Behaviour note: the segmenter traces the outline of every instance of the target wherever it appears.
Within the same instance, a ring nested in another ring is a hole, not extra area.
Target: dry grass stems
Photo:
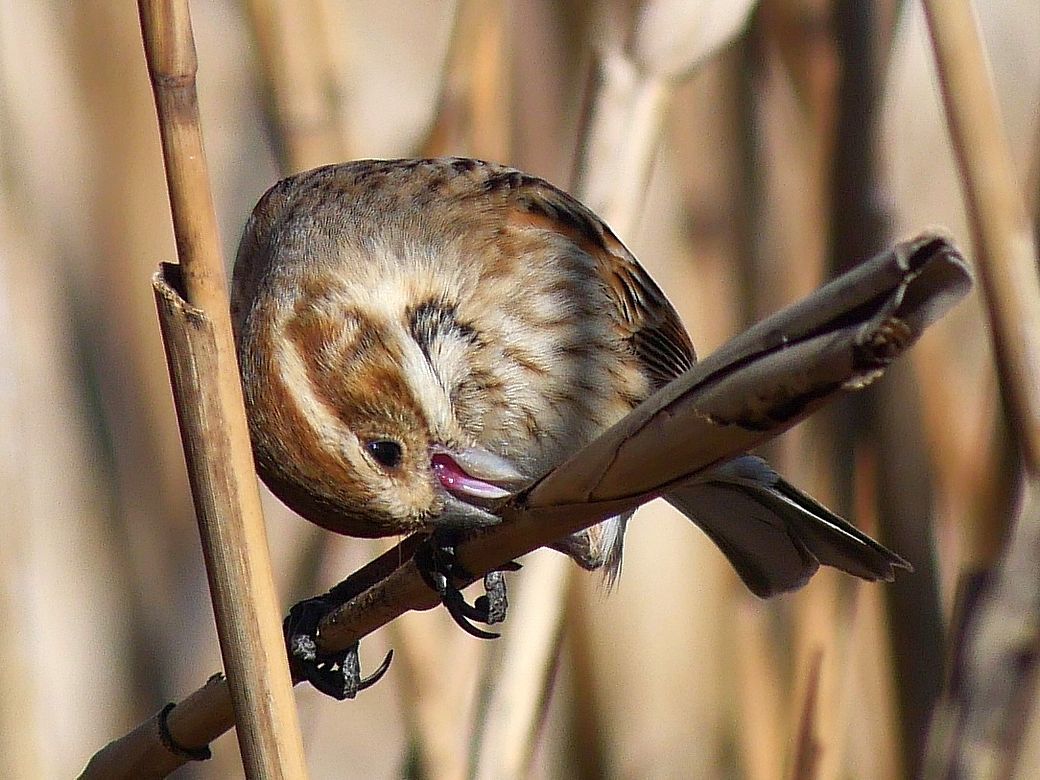
[[[514,613],[499,642],[477,642],[455,630],[440,609],[410,613],[362,643],[366,660],[391,645],[397,653],[388,678],[353,704],[337,704],[302,686],[296,691],[311,773],[322,775],[463,777],[467,772],[561,776],[904,776],[924,752],[897,700],[928,712],[936,656],[899,643],[917,631],[962,649],[933,732],[925,776],[941,776],[955,762],[1006,776],[1037,777],[1040,699],[1014,662],[1035,658],[1035,522],[1011,523],[1024,475],[1011,421],[1007,423],[977,295],[920,341],[910,360],[837,414],[877,410],[892,426],[863,422],[852,455],[835,455],[832,428],[812,420],[770,443],[768,456],[790,479],[884,538],[917,568],[893,585],[859,585],[823,571],[799,594],[762,603],[747,594],[710,543],[655,501],[631,526],[621,587],[607,598],[595,576],[571,575],[565,617],[548,608],[538,629],[521,613],[540,585],[529,570],[509,579]],[[702,353],[815,287],[837,267],[866,255],[836,235],[835,215],[854,225],[873,194],[892,224],[860,233],[876,247],[938,223],[964,243],[970,239],[921,5],[892,0],[759,0],[745,25],[739,3],[530,0],[441,4],[216,0],[192,5],[215,205],[228,251],[251,204],[280,174],[333,159],[444,153],[492,157],[575,190],[574,157],[589,162],[589,193],[676,305]],[[11,486],[3,530],[0,606],[17,629],[0,647],[0,775],[72,776],[101,744],[142,724],[95,758],[94,774],[164,774],[183,762],[163,748],[152,713],[221,667],[174,415],[147,277],[175,248],[135,5],[0,1],[0,183],[6,229],[0,233],[0,338],[9,444],[0,477]],[[1022,178],[1038,138],[1034,0],[975,4],[989,48],[1006,140]],[[343,540],[277,510],[266,518],[282,600],[313,594],[374,556],[367,544]],[[217,677],[169,713],[169,729],[183,745],[201,746],[236,723],[228,683]],[[605,154],[572,147],[598,124],[585,71],[602,41],[617,61],[614,118],[602,120]],[[343,643],[391,615],[380,580],[401,563],[391,556],[362,572],[376,605],[348,604],[335,621]],[[184,770],[201,778],[242,773],[233,735],[212,744],[214,759]],[[684,31],[676,16],[725,14],[734,45],[712,44],[702,23]],[[996,119],[969,86],[949,83],[949,101]],[[649,64],[686,61],[698,45],[709,57],[686,78],[676,63],[660,81]],[[894,373],[918,380],[920,409],[889,388]],[[658,148],[615,152],[625,138],[657,134]],[[985,74],[970,45],[956,44],[958,67]],[[918,595],[929,611],[895,606],[898,589]],[[50,672],[70,666],[90,672],[87,684]],[[565,563],[549,550],[524,560],[533,565]],[[984,139],[965,143],[969,155],[994,152]],[[1004,178],[1001,165],[978,167],[991,183]],[[958,573],[967,596],[954,611]],[[1039,164],[1025,190],[1036,196]]]
[[[585,98],[586,114],[580,128],[570,190],[606,220],[623,241],[634,234],[663,129],[677,86],[701,63],[729,45],[745,24],[754,2],[675,2],[656,0],[633,10],[616,9],[620,16],[596,53]],[[479,777],[521,777],[529,763],[554,675],[564,630],[566,590],[575,573],[565,559],[554,557],[538,562],[538,575],[528,573],[520,587],[525,597],[548,605],[546,617],[522,632],[507,633],[498,652],[506,678],[491,690],[485,709],[474,722],[474,740],[480,747],[476,757]],[[497,721],[508,716],[508,724]]]
[[[945,697],[936,711],[926,770],[929,776],[1011,777],[1018,763],[1027,716],[1036,700],[1036,661],[1040,646],[1040,631],[1036,619],[1040,604],[1040,511],[1037,507],[1037,487],[1040,482],[1040,287],[1034,231],[1014,169],[973,8],[968,0],[926,1],[925,8],[950,131],[967,203],[1009,430],[1018,442],[1026,474],[1025,503],[1010,529],[1002,527],[999,518],[986,518],[987,534],[970,534],[981,546],[968,554],[983,570],[965,572],[960,595],[957,629],[952,633],[952,667]],[[1001,553],[1000,559],[983,560],[981,551]],[[1006,538],[1006,548],[994,541]]]

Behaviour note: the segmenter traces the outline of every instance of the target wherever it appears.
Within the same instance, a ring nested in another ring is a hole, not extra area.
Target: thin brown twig
[[[209,372],[193,376],[194,383],[176,374],[177,355],[168,353],[222,653],[229,678],[244,769],[249,778],[307,777],[301,739],[278,617],[281,611],[276,597],[232,339],[226,282],[203,144],[195,83],[197,64],[187,0],[139,0],[141,27],[158,115],[173,220],[186,299],[182,332],[165,332],[168,345],[182,338],[207,352]],[[209,331],[191,329],[200,323],[195,314],[205,317]],[[197,366],[186,365],[189,376]]]

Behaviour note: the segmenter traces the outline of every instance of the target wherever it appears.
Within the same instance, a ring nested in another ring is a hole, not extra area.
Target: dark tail
[[[779,476],[764,460],[753,456],[743,456],[716,470],[704,481],[673,489],[664,497],[704,531],[723,552],[751,591],[763,598],[799,588],[806,584],[822,563],[867,580],[894,580],[894,568],[913,569],[910,564],[869,537]]]

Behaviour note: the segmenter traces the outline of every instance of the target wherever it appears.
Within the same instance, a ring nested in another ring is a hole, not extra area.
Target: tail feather
[[[750,590],[763,598],[796,589],[806,584],[821,564],[828,565],[867,580],[893,580],[895,567],[912,569],[908,563],[783,479],[765,461],[753,456],[743,456],[716,470],[707,481],[674,488],[665,498],[696,524],[719,546]]]
[[[552,545],[556,549],[568,555],[584,568],[588,570],[602,569],[608,590],[615,586],[620,575],[625,531],[628,522],[635,510],[630,510],[622,514],[611,517],[582,531],[563,538]]]

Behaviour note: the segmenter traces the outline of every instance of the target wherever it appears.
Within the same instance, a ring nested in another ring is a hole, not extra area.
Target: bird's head
[[[446,321],[443,306],[418,296],[418,303],[399,305],[385,299],[352,296],[351,291],[327,279],[311,284],[296,281],[294,298],[259,293],[235,313],[236,335],[251,432],[259,472],[272,491],[292,509],[317,524],[353,536],[383,536],[442,527],[476,527],[496,523],[495,506],[531,481],[511,461],[479,442],[480,409],[461,416],[458,409],[472,375],[467,365],[473,347],[469,331]]]

